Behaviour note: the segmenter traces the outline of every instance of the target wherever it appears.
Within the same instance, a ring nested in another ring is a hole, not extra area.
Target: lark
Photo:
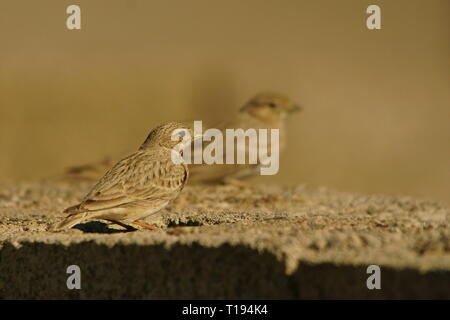
[[[135,225],[152,230],[157,228],[142,221],[146,217],[159,211],[165,207],[180,194],[188,179],[189,173],[188,169],[182,158],[182,150],[175,151],[174,146],[186,143],[184,137],[194,137],[191,125],[173,122],[158,127],[152,130],[144,142],[137,151],[115,164],[95,185],[79,204],[68,208],[64,212],[70,214],[55,228],[60,229],[66,229],[87,220],[94,219],[106,220],[117,224],[129,230],[134,229],[131,225]]]
[[[217,125],[216,128],[220,129],[225,136],[225,129],[275,129],[279,129],[279,148],[280,152],[286,147],[286,120],[289,115],[296,111],[301,110],[301,107],[290,98],[284,94],[273,92],[262,92],[254,96],[230,119]],[[190,183],[229,183],[239,185],[243,185],[242,180],[248,177],[256,175],[260,173],[259,169],[261,164],[256,164],[193,164],[189,165],[190,175]],[[249,146],[247,142],[245,151],[248,159]],[[211,142],[204,142],[203,147],[207,144]],[[268,150],[270,150],[270,143],[268,143]],[[223,162],[225,163],[225,152]]]

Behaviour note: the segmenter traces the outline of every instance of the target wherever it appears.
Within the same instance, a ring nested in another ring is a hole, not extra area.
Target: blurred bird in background
[[[229,119],[211,127],[221,130],[224,136],[226,129],[279,129],[279,149],[280,153],[286,147],[286,119],[291,113],[301,110],[300,106],[287,96],[279,93],[271,92],[262,92],[252,97],[248,102],[244,104],[236,114]],[[228,183],[239,184],[242,179],[259,174],[260,163],[256,164],[211,164],[212,165],[204,164],[189,164],[190,176],[190,183]],[[71,180],[98,180],[115,161],[110,157],[106,157],[101,161],[92,163],[68,168],[64,174],[64,178]],[[211,142],[205,140],[202,147],[204,148]],[[249,150],[248,142],[247,140],[246,150],[247,158]],[[270,139],[267,145],[270,151]],[[225,163],[225,152],[224,154],[224,163]]]
[[[280,153],[286,147],[286,118],[293,112],[301,110],[300,106],[298,105],[288,97],[279,93],[266,92],[257,94],[253,97],[230,119],[215,126],[215,128],[220,129],[225,136],[225,129],[241,129],[245,130],[252,129],[279,129],[279,149]],[[191,177],[190,183],[230,183],[240,185],[242,179],[259,174],[259,168],[262,163],[252,164],[216,164],[210,165],[204,164],[189,164]],[[247,160],[249,157],[249,152],[251,147],[246,139],[245,151]],[[270,140],[269,138],[267,148],[271,150]],[[211,142],[204,142],[203,147]],[[224,157],[223,163],[225,163],[225,152]],[[235,140],[235,149],[237,149]]]

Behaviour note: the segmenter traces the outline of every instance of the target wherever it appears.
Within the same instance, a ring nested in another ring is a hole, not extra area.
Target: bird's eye
[[[178,134],[182,137],[184,137],[186,134],[187,133],[183,130],[181,130]]]
[[[274,103],[269,103],[269,105],[268,103],[269,107],[274,108],[276,108],[276,104]]]

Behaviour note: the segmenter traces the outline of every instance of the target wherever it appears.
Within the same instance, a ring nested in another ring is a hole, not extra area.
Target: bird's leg
[[[122,223],[118,221],[112,220],[107,220],[124,228],[128,231],[136,231],[137,229],[133,227]]]
[[[158,229],[158,228],[152,225],[146,223],[140,220],[137,220],[133,222],[135,224],[149,230],[154,230]]]

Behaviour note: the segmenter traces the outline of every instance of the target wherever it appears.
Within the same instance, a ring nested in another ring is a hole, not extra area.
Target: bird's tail
[[[63,212],[65,213],[69,213],[69,215],[60,223],[55,226],[56,231],[57,230],[66,229],[70,228],[86,219],[89,215],[89,211],[81,211],[80,213],[80,205],[76,205],[68,208]]]

